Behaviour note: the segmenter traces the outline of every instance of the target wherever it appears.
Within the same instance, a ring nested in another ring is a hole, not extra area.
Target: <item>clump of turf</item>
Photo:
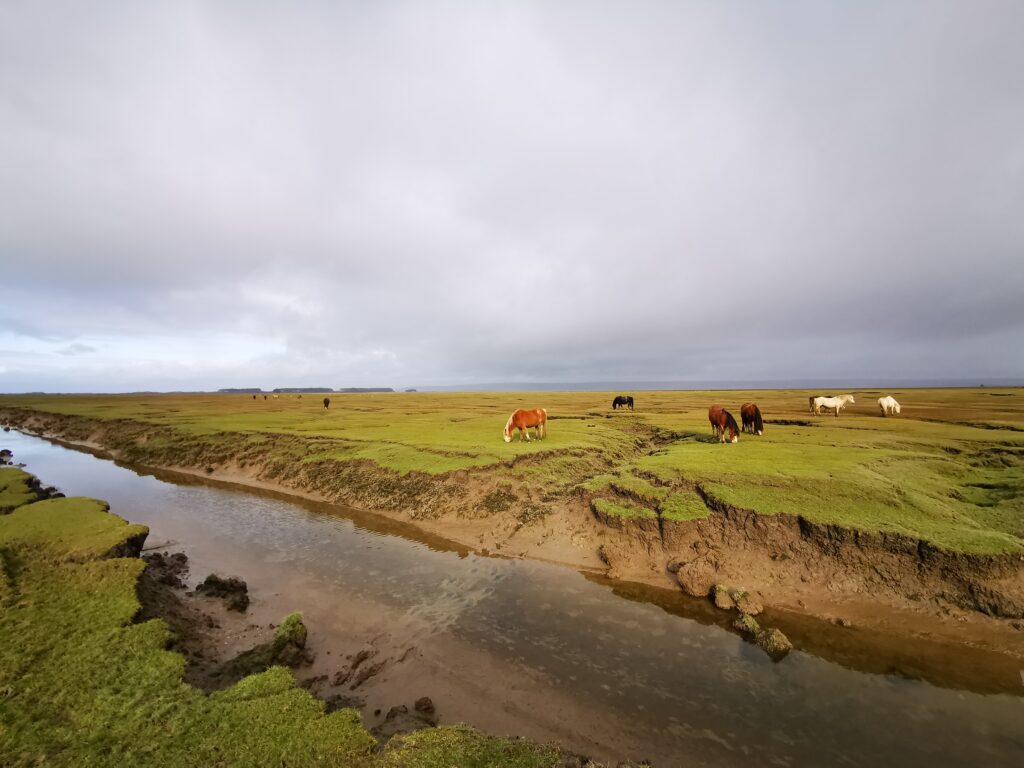
[[[221,577],[215,574],[209,574],[203,582],[196,587],[196,592],[207,596],[224,599],[229,610],[244,612],[249,606],[248,588],[244,581],[235,577]]]
[[[524,740],[488,737],[464,726],[451,726],[441,728],[420,730],[410,734],[393,738],[380,756],[380,765],[384,768],[479,768],[552,768],[561,762],[557,748],[535,744]]]
[[[0,514],[5,514],[17,507],[35,500],[39,497],[32,484],[33,477],[19,468],[11,467],[0,468]]]

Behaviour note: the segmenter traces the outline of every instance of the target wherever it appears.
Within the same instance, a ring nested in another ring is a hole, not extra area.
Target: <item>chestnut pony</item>
[[[547,410],[542,408],[535,409],[518,409],[511,414],[505,426],[504,433],[505,442],[511,442],[514,430],[518,429],[520,441],[524,435],[527,441],[531,440],[528,429],[532,427],[536,427],[538,440],[546,437]]]
[[[752,403],[744,403],[741,407],[741,418],[743,431],[758,435],[763,435],[763,422],[761,413],[757,405]]]
[[[725,443],[726,439],[725,434],[727,428],[729,432],[729,442],[734,443],[738,443],[740,430],[733,416],[721,406],[716,404],[709,408],[708,416],[714,432],[720,438],[720,442]]]

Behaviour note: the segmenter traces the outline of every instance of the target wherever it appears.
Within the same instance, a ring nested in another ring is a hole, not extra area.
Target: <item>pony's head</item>
[[[851,404],[855,404],[855,400],[853,396],[851,395],[844,395],[840,398],[846,403]]]
[[[899,403],[894,401],[893,408],[893,409],[896,414],[900,414],[901,410],[901,407]]]
[[[507,443],[511,442],[512,439],[513,423],[514,414],[509,416],[509,418],[505,426],[503,434],[504,441]]]
[[[739,440],[739,434],[740,430],[732,414],[727,411],[725,412],[726,418],[726,425],[730,433],[730,443],[737,443]]]
[[[754,425],[756,434],[760,437],[763,433],[763,421],[761,413],[759,409],[755,405],[754,414]]]

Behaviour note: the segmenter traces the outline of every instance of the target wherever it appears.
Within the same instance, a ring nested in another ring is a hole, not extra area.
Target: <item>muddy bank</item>
[[[368,509],[484,553],[532,558],[658,586],[679,586],[689,594],[704,595],[718,582],[756,593],[767,605],[905,634],[942,638],[1020,655],[1024,611],[1024,560],[1019,556],[974,556],[943,552],[924,542],[893,534],[872,534],[812,523],[798,516],[763,515],[726,506],[698,488],[710,516],[685,523],[662,520],[613,520],[594,513],[589,495],[578,490],[554,494],[530,487],[513,473],[514,465],[435,476],[412,473],[403,476],[367,462],[301,461],[303,456],[330,448],[329,441],[276,435],[244,436],[220,435],[199,441],[168,428],[131,421],[104,421],[6,409],[0,419],[26,431],[102,450],[117,459]]]

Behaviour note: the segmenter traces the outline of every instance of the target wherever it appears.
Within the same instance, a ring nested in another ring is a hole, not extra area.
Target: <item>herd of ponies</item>
[[[718,403],[709,408],[708,417],[712,430],[721,443],[729,442],[738,443],[740,431],[759,436],[764,434],[764,421],[758,405],[749,402],[741,405],[740,409],[742,428],[738,425],[733,415]],[[511,442],[516,431],[520,440],[531,441],[529,429],[535,429],[537,440],[547,436],[547,410],[543,408],[530,409],[518,409],[511,414],[504,428],[503,436],[506,443]],[[845,394],[834,396],[809,396],[809,411],[816,415],[821,415],[823,409],[827,412],[831,410],[836,418],[846,405],[855,403],[854,395]],[[878,399],[878,405],[883,416],[898,415],[901,411],[901,405],[891,396],[885,396]],[[630,395],[618,395],[613,400],[612,409],[627,408],[634,411],[634,398]]]

